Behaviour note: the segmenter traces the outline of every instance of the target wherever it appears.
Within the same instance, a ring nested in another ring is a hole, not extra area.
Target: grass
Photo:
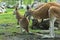
[[[6,26],[6,28],[10,28],[8,29],[0,29],[0,32],[8,31],[9,32],[15,32],[16,31],[17,33],[19,29],[19,32],[20,30],[19,28],[17,31],[16,25],[17,27],[17,21],[15,17],[15,15],[13,15],[13,10],[15,9],[7,9],[7,13],[0,14],[0,24],[10,24],[10,26]],[[20,15],[24,15],[25,10],[24,9],[20,9],[19,12],[22,14]],[[33,25],[31,24],[32,22],[30,19],[30,25],[29,26]],[[34,32],[37,30],[32,30],[30,29],[33,33]],[[60,32],[58,31],[54,31],[56,32],[60,34]],[[0,28],[3,28],[1,27],[5,28],[3,27],[5,26],[0,26]],[[37,32],[38,31],[39,31],[38,29]],[[12,26],[12,24],[13,24],[13,25]]]
[[[20,32],[20,28],[18,28],[18,31],[16,26],[19,26],[17,25],[17,21],[15,17],[15,15],[13,15],[13,11],[14,9],[7,9],[7,13],[2,13],[2,14],[0,14],[0,34],[1,32]],[[21,13],[21,15],[24,15],[24,12],[25,12],[24,9],[19,10],[20,13]],[[1,26],[3,24],[5,25],[5,24],[9,24],[10,26],[6,26],[5,28],[4,26]],[[32,23],[30,22],[30,23]],[[31,25],[31,24],[30,24]],[[1,28],[2,28],[2,29]],[[8,28],[8,29],[7,29]]]
[[[15,9],[7,9],[7,13],[4,13],[0,14],[0,33],[6,32],[4,33],[8,32],[12,33],[13,32],[20,32],[20,28],[15,27],[17,26],[17,21],[15,17],[15,15],[13,15],[13,10]],[[22,14],[20,15],[24,15],[25,10],[23,9],[22,9],[18,11]],[[36,32],[40,32],[40,30],[31,30],[29,27],[30,30],[30,31],[35,33]],[[1,26],[1,24],[9,24],[11,26],[5,26],[7,27]],[[55,33],[60,34],[60,30],[56,31],[55,32]],[[31,25],[32,21],[30,19],[30,25],[29,26]],[[0,36],[1,39],[3,37],[1,36]]]

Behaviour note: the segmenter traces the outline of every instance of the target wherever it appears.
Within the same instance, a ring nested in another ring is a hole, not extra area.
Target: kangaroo
[[[18,9],[17,6],[18,8],[18,4],[15,8],[15,12],[16,18],[18,22],[18,24],[19,24],[21,28],[21,32],[22,32],[22,28],[25,29],[26,32],[29,32],[28,27],[29,23],[27,18],[24,16],[20,15],[19,11],[18,13]]]
[[[51,3],[46,3],[37,9],[35,10],[31,10],[30,8],[30,12],[33,17],[37,19],[45,19],[49,18],[50,22],[49,20],[50,25],[49,29],[50,33],[49,32],[49,37],[55,37],[54,30],[54,23],[56,19],[59,19],[60,21],[60,4],[56,3],[49,2]],[[48,36],[47,35],[47,37],[48,37]]]

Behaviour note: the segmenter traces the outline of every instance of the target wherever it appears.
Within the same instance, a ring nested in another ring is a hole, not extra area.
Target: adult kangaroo
[[[37,9],[35,10],[31,10],[30,8],[30,13],[34,18],[39,19],[44,19],[49,18],[50,22],[49,20],[50,23],[50,27],[49,30],[50,32],[49,37],[55,37],[54,28],[54,23],[56,19],[59,19],[60,21],[60,4],[56,3],[55,3],[49,2],[51,3],[45,3],[44,5]],[[48,37],[48,36],[47,35],[47,37]]]

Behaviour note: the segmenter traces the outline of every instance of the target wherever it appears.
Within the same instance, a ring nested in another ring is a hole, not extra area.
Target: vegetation
[[[0,14],[0,33],[3,32],[7,32],[5,31],[10,32],[20,32],[20,28],[17,29],[17,25],[18,27],[17,22],[17,21],[15,17],[15,15],[13,15],[13,10],[15,9],[7,9],[7,13]],[[20,15],[24,15],[25,10],[23,9],[22,8],[19,12],[22,14]],[[41,31],[39,30],[31,30],[29,27],[30,31],[35,32]],[[29,26],[33,25],[31,24],[32,22],[30,19],[30,25]],[[60,32],[55,31],[58,33],[60,33]],[[7,24],[8,24],[8,25],[7,26]],[[2,29],[1,30],[1,28],[2,28]],[[7,29],[6,30],[6,28],[7,28]]]
[[[19,2],[19,0],[0,0],[0,2],[7,2],[9,4],[16,4],[14,3]],[[29,4],[31,4],[35,1],[33,0],[22,0],[22,3],[26,5]],[[46,2],[44,3],[49,2],[56,2],[56,0],[37,0],[40,2]]]
[[[0,16],[0,33],[8,33],[6,32],[10,33],[15,32],[20,33],[20,28],[17,28],[18,24],[17,26],[17,21],[15,17],[15,15],[13,15],[13,10],[15,9],[7,9],[7,13],[1,13]],[[32,21],[30,19],[29,30],[34,33],[36,32],[40,32],[42,30],[34,30],[30,29],[31,24],[32,26]],[[24,0],[23,3],[27,5],[27,4],[31,4],[35,1],[33,0]],[[6,1],[8,1],[9,4],[15,4],[17,2],[15,0],[11,1],[13,0],[3,0],[4,1],[8,2]],[[19,12],[22,14],[20,15],[24,15],[25,11],[24,9],[20,9]],[[47,2],[55,2],[57,0],[48,0]],[[58,33],[56,34],[60,34],[60,30],[54,32]],[[47,1],[45,0],[41,0],[41,2],[45,2]],[[4,37],[0,35],[0,39],[1,40],[1,38],[2,38]],[[1,3],[2,0],[1,0],[0,0]],[[17,0],[17,1],[18,1],[19,0]]]
[[[49,2],[56,2],[56,0],[38,0],[41,2],[46,2],[44,3]]]

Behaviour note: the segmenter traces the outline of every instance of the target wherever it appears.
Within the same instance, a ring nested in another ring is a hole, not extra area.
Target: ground
[[[9,36],[9,35],[14,35],[14,33],[20,33],[20,28],[17,28],[18,25],[17,25],[17,20],[16,20],[15,15],[13,15],[13,11],[14,9],[7,9],[7,13],[2,13],[2,14],[0,14],[0,40],[9,40],[9,38],[11,38],[12,37],[12,39],[10,39],[10,40],[18,40],[21,37],[21,38],[24,38],[26,36],[26,38],[27,38],[27,35],[24,36],[23,34],[22,36],[21,35],[18,37],[18,34],[17,34],[17,36],[15,35],[15,36]],[[30,21],[29,29],[31,32],[36,33],[36,32],[41,32],[41,30],[32,30],[30,29],[30,26],[32,22]],[[25,10],[24,9],[19,10],[20,13],[21,13],[21,15],[24,15]],[[60,30],[55,31],[55,33],[60,35]],[[30,40],[30,39],[25,39],[25,40]],[[16,38],[16,39],[13,39]],[[30,37],[30,36],[29,36]],[[40,38],[40,37],[39,38]],[[21,39],[22,40],[22,39]],[[34,39],[33,40],[34,40]],[[39,39],[38,40],[39,40]]]

